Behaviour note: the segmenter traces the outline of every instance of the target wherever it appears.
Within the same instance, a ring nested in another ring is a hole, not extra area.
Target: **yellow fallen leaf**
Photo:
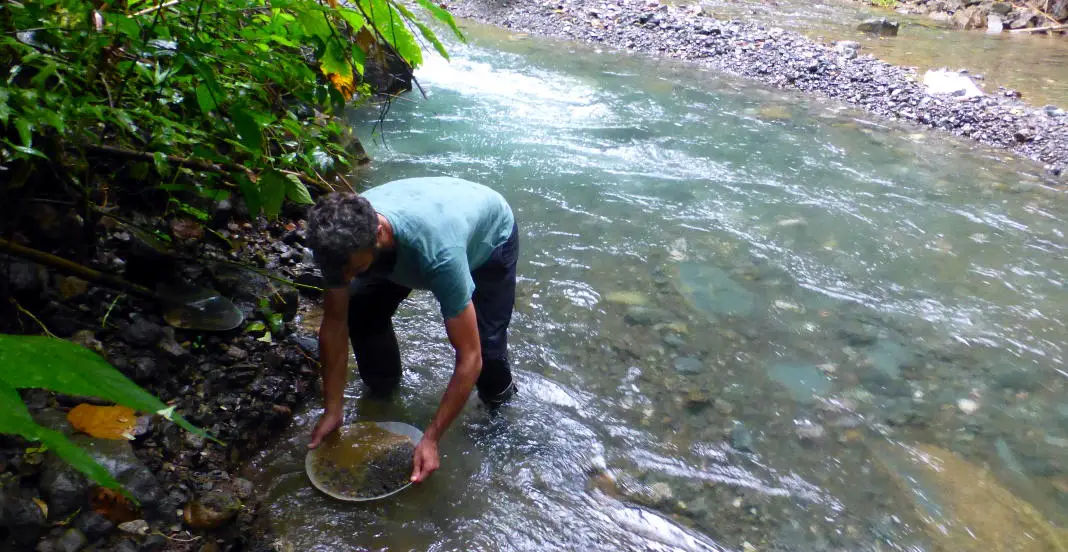
[[[39,498],[33,496],[32,500],[38,507],[46,519],[48,516],[48,507],[46,503]]]
[[[90,505],[94,511],[105,517],[113,523],[117,524],[138,519],[139,515],[138,508],[127,498],[114,490],[102,487],[97,487],[93,492],[90,498]]]
[[[137,423],[137,417],[133,409],[123,406],[98,406],[82,403],[73,408],[67,415],[67,419],[75,429],[96,438],[117,440],[134,438],[133,433]]]
[[[347,100],[351,99],[355,92],[356,86],[351,75],[346,77],[346,76],[336,73],[329,73],[328,78],[341,95]]]

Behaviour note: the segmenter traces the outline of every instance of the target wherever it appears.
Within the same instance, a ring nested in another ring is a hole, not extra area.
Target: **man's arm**
[[[324,300],[324,312],[319,334],[321,372],[325,411],[312,433],[308,448],[316,448],[324,437],[341,425],[342,417],[343,394],[347,379],[348,331],[347,315],[349,298],[347,288],[327,289]]]
[[[460,314],[447,320],[445,324],[448,337],[456,353],[456,363],[454,372],[443,395],[436,414],[424,433],[423,438],[417,446],[414,455],[414,468],[411,478],[412,482],[421,482],[432,472],[439,467],[438,442],[466,403],[482,369],[481,348],[473,304],[469,302]]]

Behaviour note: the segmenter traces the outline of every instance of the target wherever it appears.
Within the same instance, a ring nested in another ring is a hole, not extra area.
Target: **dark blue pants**
[[[515,300],[516,269],[519,251],[518,229],[515,224],[509,239],[494,250],[484,264],[472,272],[475,288],[472,300],[476,313],[483,367],[476,384],[480,399],[489,404],[499,404],[516,392],[507,356],[507,330],[510,322]],[[399,348],[392,322],[392,318],[401,302],[410,294],[411,289],[379,277],[367,276],[351,297],[349,307],[349,326],[350,338],[360,377],[374,394],[381,395],[391,393],[400,382],[402,370]]]

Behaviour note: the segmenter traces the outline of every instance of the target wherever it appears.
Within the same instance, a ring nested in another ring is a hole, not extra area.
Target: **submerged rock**
[[[50,453],[45,461],[40,483],[40,489],[49,508],[49,517],[54,520],[61,520],[80,509],[88,505],[88,496],[89,482],[81,473],[64,461]]]
[[[873,457],[886,471],[915,506],[919,519],[924,522],[927,535],[936,543],[938,549],[966,552],[1068,552],[1068,532],[1052,525],[1039,511],[1000,484],[989,471],[972,464],[954,453],[932,445],[923,444],[914,447],[878,446],[873,451]]]
[[[681,374],[690,375],[698,374],[704,372],[704,364],[698,359],[694,357],[681,357],[674,360],[674,369]]]
[[[733,425],[730,431],[730,442],[732,447],[738,451],[747,452],[752,452],[753,440],[752,435],[742,422],[736,421]]]
[[[83,548],[88,544],[88,538],[78,528],[68,528],[55,543],[54,550],[57,552],[77,552]]]
[[[221,490],[214,490],[187,504],[184,509],[184,521],[190,527],[196,529],[213,529],[221,526],[234,518],[241,509],[241,502],[236,496],[229,492]]]
[[[896,36],[898,33],[899,25],[896,21],[892,21],[886,18],[873,18],[864,21],[857,26],[857,30],[864,32],[881,36]]]

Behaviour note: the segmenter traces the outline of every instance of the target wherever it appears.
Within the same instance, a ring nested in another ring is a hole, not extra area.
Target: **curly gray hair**
[[[334,193],[322,197],[308,212],[308,244],[328,286],[337,286],[343,284],[342,270],[347,264],[351,254],[374,245],[378,223],[377,214],[367,199],[359,195],[351,193]]]

